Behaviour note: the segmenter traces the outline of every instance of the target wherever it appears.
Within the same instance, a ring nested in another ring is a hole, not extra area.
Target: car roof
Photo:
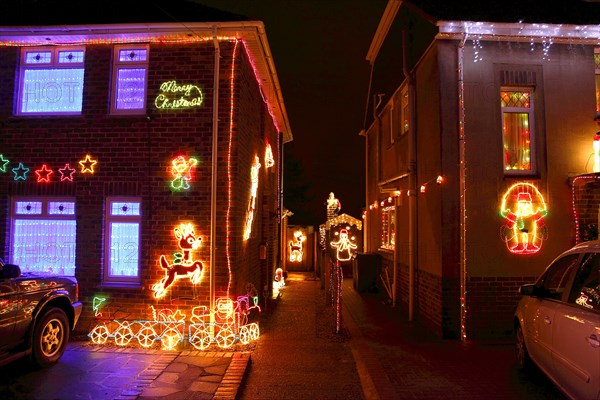
[[[580,243],[576,245],[569,250],[565,251],[565,253],[563,254],[572,253],[580,253],[590,251],[600,251],[600,240],[591,240],[593,241],[588,241]]]

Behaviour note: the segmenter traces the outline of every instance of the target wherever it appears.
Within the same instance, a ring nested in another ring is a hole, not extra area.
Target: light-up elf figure
[[[326,200],[327,214],[327,220],[337,217],[341,209],[341,205],[340,201],[336,198],[333,192],[330,192],[328,199]]]
[[[543,198],[535,186],[525,183],[519,183],[511,187],[504,195],[500,213],[505,218],[505,223],[501,229],[501,236],[510,251],[517,254],[529,254],[536,253],[540,250],[543,240],[547,238],[547,228],[543,219],[547,214],[547,209]],[[507,202],[508,197],[516,200],[510,207]]]
[[[339,233],[339,240],[330,242],[330,245],[336,249],[336,256],[338,261],[348,261],[351,259],[353,251],[357,248],[356,244],[352,243],[351,238],[349,238],[347,229],[341,229]]]

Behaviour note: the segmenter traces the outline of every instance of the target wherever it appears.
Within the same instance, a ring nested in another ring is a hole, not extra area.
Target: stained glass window
[[[139,114],[145,112],[148,62],[148,55],[149,49],[147,45],[141,45],[134,47],[115,46],[115,54],[113,60],[113,83],[111,112],[118,114]]]
[[[20,198],[13,201],[11,220],[12,224],[12,233],[10,250],[11,262],[20,266],[22,272],[31,272],[43,274],[75,276],[76,235],[75,202],[69,199],[37,198]],[[62,204],[64,212],[60,212]]]
[[[533,133],[532,129],[533,115],[532,92],[530,88],[519,88],[517,89],[504,89],[500,91],[500,98],[502,113],[503,147],[503,161],[505,173],[510,174],[519,174],[535,172],[534,158]]]
[[[62,114],[81,114],[84,82],[84,60],[85,52],[83,48],[79,47],[70,48],[66,47],[44,47],[43,49],[29,48],[23,49],[22,54],[23,61],[21,65],[16,114],[21,115]]]
[[[104,282],[111,283],[134,283],[139,282],[139,262],[140,258],[139,253],[141,214],[141,203],[139,198],[108,198],[105,229],[105,238],[106,242],[105,257]]]

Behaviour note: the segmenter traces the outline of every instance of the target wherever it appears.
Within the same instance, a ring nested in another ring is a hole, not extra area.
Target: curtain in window
[[[531,141],[529,126],[529,117],[528,113],[515,113],[503,112],[503,129],[504,161],[504,166],[506,170],[531,170],[530,149]]]

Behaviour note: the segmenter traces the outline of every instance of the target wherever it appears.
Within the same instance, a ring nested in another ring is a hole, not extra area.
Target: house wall
[[[151,317],[150,306],[176,308],[188,313],[192,306],[209,304],[209,290],[211,167],[213,108],[214,49],[211,43],[151,44],[147,92],[147,114],[140,116],[113,116],[108,113],[112,45],[96,44],[86,46],[84,97],[82,115],[65,117],[12,117],[12,95],[0,97],[0,152],[10,159],[37,168],[45,163],[55,170],[68,162],[73,166],[88,153],[98,160],[96,173],[92,176],[75,175],[74,182],[37,183],[30,175],[27,181],[14,181],[9,174],[0,175],[0,214],[6,222],[0,225],[3,259],[8,259],[9,228],[8,217],[10,197],[17,195],[72,196],[76,198],[77,234],[76,273],[84,306],[84,313],[79,329],[89,329],[93,295],[103,295],[109,298],[105,314],[130,319],[147,319]],[[218,178],[215,283],[217,297],[226,294],[231,270],[232,278],[229,294],[233,296],[246,294],[246,283],[252,283],[260,295],[263,283],[270,279],[273,259],[259,260],[259,244],[266,243],[270,252],[277,248],[278,167],[260,168],[253,232],[248,241],[242,239],[250,194],[250,169],[256,155],[263,161],[266,140],[271,144],[275,160],[279,159],[277,134],[259,91],[256,79],[241,43],[236,48],[233,115],[230,107],[233,42],[220,42]],[[102,285],[104,206],[106,196],[142,197],[141,251],[140,258],[141,284],[134,287]],[[193,255],[204,264],[204,278],[200,284],[192,285],[188,279],[177,280],[163,300],[153,300],[152,285],[165,276],[158,262],[163,253],[169,260],[178,249],[172,230],[181,222],[192,222],[202,239],[202,246]],[[183,83],[194,83],[204,91],[204,106],[193,110],[158,110],[153,104],[161,83],[173,79]],[[190,190],[186,192],[170,191],[168,169],[173,158],[180,153],[200,159]],[[18,48],[2,47],[0,51],[0,86],[5,94],[14,93]],[[233,128],[230,139],[230,115]]]

